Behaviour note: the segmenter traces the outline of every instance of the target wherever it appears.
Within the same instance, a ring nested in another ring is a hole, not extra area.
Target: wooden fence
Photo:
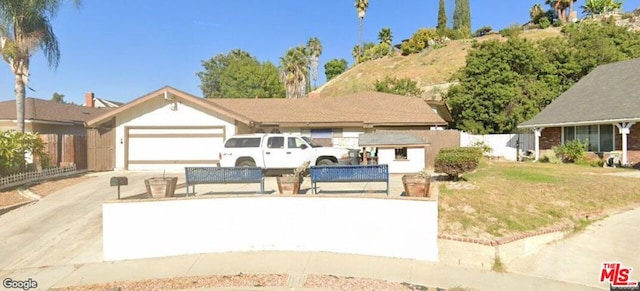
[[[82,135],[69,135],[47,134],[39,135],[45,146],[45,151],[49,157],[49,165],[55,167],[65,167],[73,165],[78,169],[81,170],[87,169],[87,137]]]

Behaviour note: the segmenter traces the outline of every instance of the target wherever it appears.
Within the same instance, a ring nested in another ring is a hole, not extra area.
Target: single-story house
[[[71,104],[62,103],[29,97],[25,99],[25,131],[30,132],[37,132],[41,134],[52,134],[87,135],[87,130],[84,125],[85,122],[98,116],[110,110],[105,108],[93,108]],[[16,130],[16,102],[14,98],[13,100],[0,102],[0,130]]]
[[[606,156],[612,151],[622,151],[622,164],[640,165],[640,125],[635,125],[640,119],[640,75],[638,71],[640,67],[640,58],[630,60],[599,66],[560,96],[533,118],[519,125],[518,127],[532,129],[535,134],[535,150],[536,160],[540,157],[540,150],[551,150],[553,146],[563,144],[572,140],[588,141],[588,151]]]
[[[190,165],[216,165],[225,139],[235,134],[262,132],[277,132],[307,135],[328,145],[358,148],[358,135],[379,130],[409,130],[426,131],[436,127],[443,127],[448,124],[422,99],[375,92],[362,92],[337,98],[273,99],[204,99],[167,86],[134,100],[98,117],[86,122],[86,126],[97,133],[100,142],[115,144],[100,146],[104,149],[114,148],[115,154],[112,168],[135,170],[178,170]]]
[[[424,140],[415,135],[404,132],[376,132],[372,133],[364,133],[359,135],[359,146],[367,148],[377,164],[385,164],[389,165],[389,173],[413,173],[422,171],[425,167],[425,147],[427,144]]]

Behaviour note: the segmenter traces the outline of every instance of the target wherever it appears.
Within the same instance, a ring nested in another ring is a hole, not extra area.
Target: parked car
[[[324,147],[316,143],[310,137],[285,134],[245,134],[231,137],[225,141],[224,148],[220,154],[220,165],[223,167],[258,167],[274,169],[281,169],[296,168],[304,162],[308,161],[313,165],[351,164],[354,159],[350,158],[354,155],[349,149],[333,147]]]

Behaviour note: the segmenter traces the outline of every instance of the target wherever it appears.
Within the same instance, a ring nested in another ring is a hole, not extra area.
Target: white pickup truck
[[[349,156],[350,150],[345,148],[325,147],[317,144],[309,137],[285,134],[247,134],[233,136],[225,141],[224,148],[220,154],[220,166],[225,167],[258,167],[274,169],[279,169],[296,168],[306,161],[310,161],[311,165],[330,165],[339,163],[344,164],[349,164]]]

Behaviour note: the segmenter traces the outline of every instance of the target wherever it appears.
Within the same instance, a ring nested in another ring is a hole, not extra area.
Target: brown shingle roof
[[[367,125],[446,125],[445,121],[433,111],[431,107],[420,98],[402,96],[377,92],[360,92],[338,98],[296,99],[207,99],[208,101],[235,113],[264,124],[330,123],[361,123]]]
[[[110,111],[110,108],[93,108],[70,104],[66,104],[53,101],[34,98],[25,98],[25,120],[52,121],[59,122],[82,123]],[[0,120],[16,120],[16,104],[15,100],[6,101],[0,102]]]

